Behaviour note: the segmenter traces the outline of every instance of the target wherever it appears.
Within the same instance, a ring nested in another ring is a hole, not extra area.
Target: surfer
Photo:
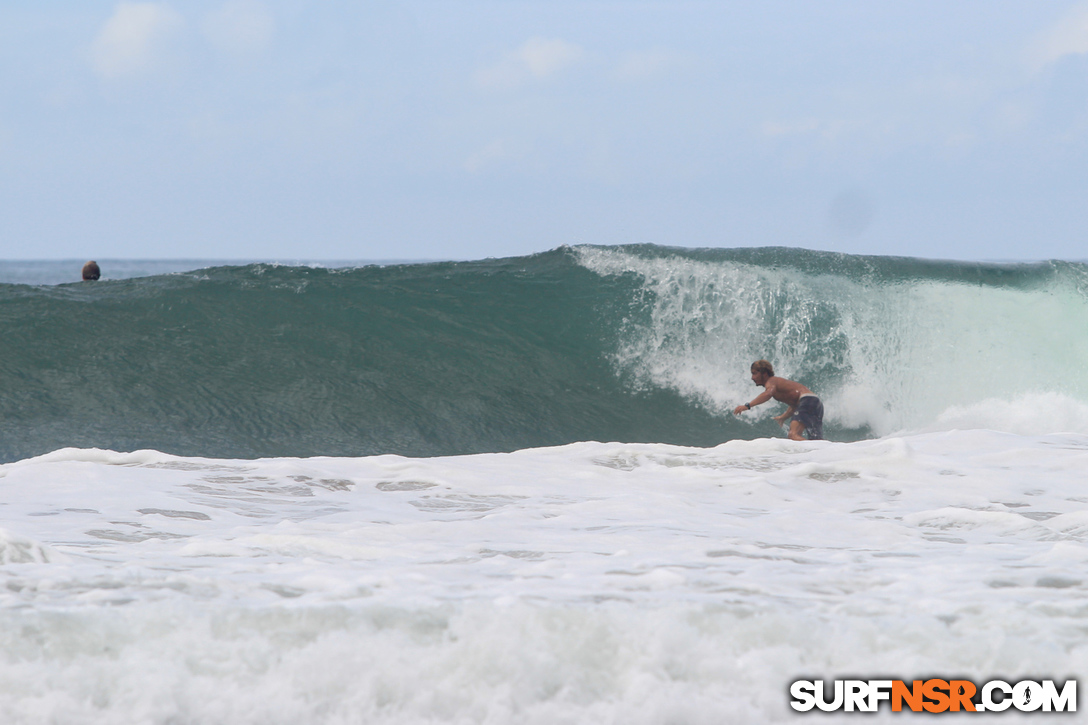
[[[807,432],[809,441],[823,439],[822,427],[823,405],[819,398],[805,386],[797,382],[775,376],[771,363],[766,360],[758,360],[751,365],[751,378],[756,385],[764,387],[765,391],[757,396],[749,403],[737,406],[733,412],[738,415],[773,398],[790,406],[783,414],[773,418],[781,425],[791,418],[788,436],[791,440],[804,440],[801,432]]]
[[[86,281],[94,281],[99,279],[101,274],[100,268],[96,261],[91,260],[87,262],[82,269],[82,279]]]

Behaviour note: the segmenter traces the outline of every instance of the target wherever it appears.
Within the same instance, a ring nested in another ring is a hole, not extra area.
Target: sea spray
[[[777,373],[804,382],[825,398],[828,421],[849,439],[859,430],[878,435],[930,425],[947,409],[969,407],[986,400],[1022,401],[1025,395],[1053,394],[1082,411],[1088,399],[1088,266],[1065,263],[991,265],[855,256],[782,249],[740,250],[672,250],[656,247],[614,248],[578,248],[582,263],[605,277],[635,275],[649,313],[640,321],[625,321],[612,361],[645,389],[672,389],[724,416],[739,402],[754,396],[746,374],[751,361],[764,357],[774,363]],[[1082,412],[1051,419],[1030,433],[1085,429]],[[988,420],[974,419],[970,427],[1004,428],[1003,414],[997,410]],[[1009,423],[1022,430],[1022,416],[1008,409]]]

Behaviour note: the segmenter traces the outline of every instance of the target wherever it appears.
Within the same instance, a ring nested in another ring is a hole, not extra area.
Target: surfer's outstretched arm
[[[748,403],[736,407],[733,412],[738,415],[745,411],[770,400],[774,395],[776,388],[773,382],[769,381],[765,383],[765,390]]]
[[[768,389],[758,395],[750,402],[736,407],[733,412],[737,415],[758,405],[770,400],[773,394],[773,388],[768,386]]]

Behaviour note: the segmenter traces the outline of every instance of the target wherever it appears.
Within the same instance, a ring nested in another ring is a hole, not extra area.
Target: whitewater
[[[260,265],[111,281],[106,286],[0,284],[0,328],[9,344],[0,367],[0,644],[0,722],[13,723],[778,723],[805,719],[788,707],[794,679],[963,677],[975,681],[1078,678],[1088,664],[1088,374],[1088,297],[1083,264],[975,265],[772,250],[693,250],[584,247],[513,260],[335,270]],[[759,356],[822,394],[831,441],[789,442],[771,421],[772,403],[737,421],[727,411],[755,394],[746,366]],[[102,319],[121,350],[102,351],[66,334]],[[382,326],[363,299],[412,324],[411,336]],[[83,383],[108,392],[89,412]],[[357,368],[349,383],[335,380],[343,356]],[[1044,716],[975,714],[974,723]],[[842,722],[873,717],[838,713],[819,720]],[[884,708],[875,721],[912,719]]]

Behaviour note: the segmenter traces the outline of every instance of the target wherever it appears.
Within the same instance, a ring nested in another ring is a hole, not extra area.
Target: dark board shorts
[[[822,424],[823,414],[823,404],[816,395],[805,395],[800,398],[792,419],[800,422],[805,427],[808,440],[823,440]]]

